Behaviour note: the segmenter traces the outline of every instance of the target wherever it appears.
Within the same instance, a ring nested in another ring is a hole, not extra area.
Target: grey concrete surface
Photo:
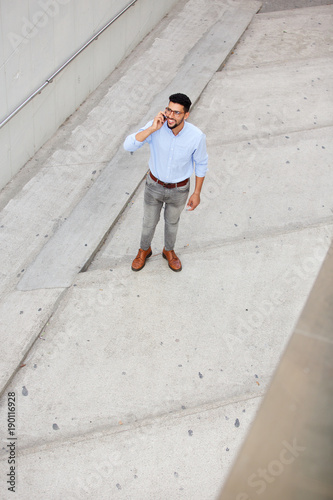
[[[20,498],[31,498],[31,492],[38,498],[75,500],[82,499],[90,499],[95,496],[104,500],[120,498],[137,499],[176,499],[215,498],[217,485],[231,464],[235,450],[239,447],[243,434],[243,429],[247,427],[253,416],[255,405],[251,399],[195,413],[183,411],[181,415],[173,414],[154,419],[129,427],[119,423],[118,429],[107,428],[98,432],[64,442],[59,441],[54,445],[36,447],[21,451],[21,462],[20,483],[27,485],[25,491],[20,490]],[[217,436],[215,430],[222,427],[224,431]],[[35,482],[37,478],[37,466],[40,479],[38,486]],[[238,418],[239,428],[235,425]]]
[[[141,124],[160,108],[166,96],[175,91],[187,75],[189,91],[195,100],[233,47],[260,6],[260,2],[227,2],[220,0],[208,5],[192,0],[181,2],[159,25],[91,98],[26,167],[26,171],[20,175],[1,192],[0,203],[3,207],[1,226],[1,247],[3,255],[0,261],[2,307],[8,311],[1,332],[1,341],[8,343],[8,332],[16,328],[24,340],[35,330],[34,341],[41,332],[35,329],[33,308],[25,308],[24,326],[10,302],[6,305],[7,297],[16,287],[23,291],[52,288],[59,291],[54,296],[55,305],[65,288],[71,285],[75,276],[92,257],[132,195],[147,169],[145,160],[137,166],[122,149],[123,138],[134,123]],[[0,385],[2,390],[8,381],[6,374],[21,363],[23,350],[14,350],[11,359],[1,358]],[[210,43],[212,57],[206,57],[203,71],[203,57]],[[49,301],[38,304],[43,311],[49,311]],[[47,321],[47,314],[43,314],[44,325]],[[178,86],[172,88],[170,82]]]
[[[74,282],[56,283],[62,287],[21,292],[12,290],[43,246],[35,246],[23,265],[19,258],[3,289],[2,310],[7,312],[7,323],[17,314],[25,329],[16,301],[34,295],[33,310],[40,308],[39,299],[59,300],[44,329],[38,323],[34,334],[37,339],[1,399],[0,422],[6,422],[7,391],[15,391],[18,402],[17,436],[20,444],[18,489],[20,498],[51,499],[93,498],[210,500],[215,499],[250,426],[323,261],[333,235],[332,195],[332,53],[327,43],[332,37],[332,7],[320,7],[256,16],[222,71],[215,72],[189,118],[207,133],[210,169],[205,181],[202,202],[194,213],[183,213],[176,250],[183,262],[183,272],[173,274],[161,256],[163,224],[159,224],[153,244],[153,255],[140,273],[133,273],[129,266],[137,251],[141,227],[143,186],[131,192],[120,200],[123,211],[86,273],[74,274]],[[15,238],[15,221],[24,208],[23,198],[50,173],[41,169],[5,208],[8,234]],[[201,3],[193,0],[162,26],[169,35],[181,19],[184,27],[189,10],[207,21],[208,12],[202,17]],[[125,156],[141,178],[146,168],[147,151]],[[125,126],[133,129],[148,112],[146,95],[132,121]],[[93,124],[111,98],[97,103],[88,113],[89,127]],[[1,490],[6,492],[7,454],[3,449],[0,465]],[[62,150],[54,150],[53,162],[68,153],[68,161],[76,150],[67,143]],[[119,134],[106,154],[115,154],[125,127],[119,126]],[[88,174],[78,188],[76,202],[80,200],[90,182]],[[64,196],[69,218],[75,211],[73,195]],[[142,69],[140,64],[127,68],[131,76]],[[24,236],[18,233],[19,246],[24,248]],[[41,228],[50,222],[44,213]],[[8,437],[4,423],[3,448]],[[59,222],[52,234],[63,227]],[[12,307],[7,306],[10,290]],[[11,336],[18,323],[12,323]],[[90,225],[95,221],[91,212]]]

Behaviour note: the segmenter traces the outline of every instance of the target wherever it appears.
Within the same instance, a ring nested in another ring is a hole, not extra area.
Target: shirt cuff
[[[136,133],[129,135],[125,140],[123,145],[125,150],[132,152],[133,152],[140,148],[144,143],[144,141],[142,142],[138,141],[135,139]]]
[[[208,170],[207,165],[195,165],[195,175],[199,177],[205,177],[206,174]]]

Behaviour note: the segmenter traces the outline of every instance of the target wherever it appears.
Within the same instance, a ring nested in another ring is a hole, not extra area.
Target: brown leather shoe
[[[182,267],[181,262],[173,250],[171,251],[166,251],[164,247],[162,254],[164,256],[162,257],[168,260],[169,266],[173,271],[178,272],[182,270]]]
[[[152,254],[151,247],[149,247],[149,249],[145,251],[140,248],[136,257],[133,261],[131,266],[133,271],[138,271],[142,269],[145,265],[146,259],[150,257]]]

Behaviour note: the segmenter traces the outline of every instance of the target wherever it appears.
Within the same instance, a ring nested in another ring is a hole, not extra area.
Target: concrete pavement
[[[72,284],[76,274],[87,266],[140,183],[147,169],[147,163],[144,159],[137,165],[138,155],[131,160],[122,147],[124,137],[135,123],[140,124],[160,109],[166,98],[187,79],[186,90],[195,102],[215,72],[227,57],[259,8],[261,2],[226,2],[220,0],[204,7],[199,1],[180,1],[178,7],[158,25],[150,35],[92,96],[72,119],[65,123],[56,135],[31,161],[1,195],[2,216],[1,231],[3,257],[0,262],[1,283],[0,288],[1,305],[0,312],[4,320],[1,332],[4,348],[0,381],[2,389],[17,368],[44,326],[62,293]],[[151,96],[147,104],[147,95]]]
[[[33,283],[24,269],[34,268],[49,236],[60,234],[66,218],[71,218],[87,188],[93,194],[93,176],[98,174],[89,137],[103,137],[98,129],[76,147],[59,149],[61,138],[54,138],[52,162],[34,174],[21,191],[10,185],[9,190],[18,192],[3,209],[8,248],[30,246],[35,227],[33,248],[23,265],[15,252],[7,254],[5,266],[17,274],[3,272],[2,318],[6,318],[6,336],[2,343],[8,358],[15,347],[17,360],[25,351],[29,353],[1,399],[0,419],[6,434],[7,391],[17,393],[17,433],[20,453],[18,491],[21,498],[57,498],[190,499],[215,498],[259,405],[264,392],[318,272],[332,237],[332,27],[332,6],[256,15],[222,71],[217,71],[224,59],[206,74],[210,82],[202,94],[199,88],[190,120],[206,132],[210,161],[201,204],[195,212],[183,214],[176,250],[183,262],[183,272],[173,274],[161,257],[163,225],[159,225],[153,244],[153,255],[141,273],[133,273],[129,266],[138,246],[142,213],[142,185],[138,185],[146,169],[147,151],[123,156],[124,179],[135,171],[137,182],[119,187],[124,192],[110,233],[97,254],[97,245],[89,250],[93,260],[84,274],[71,271],[58,283],[56,274],[50,276],[47,286]],[[184,4],[172,19],[164,20],[158,32],[166,35],[196,12],[196,27],[204,19],[201,38],[215,33],[216,19],[210,9],[202,16],[202,6],[193,1]],[[54,183],[56,161],[68,154],[60,170],[77,185],[78,165],[85,176],[73,194],[65,184]],[[105,105],[93,96],[87,119],[90,128]],[[125,127],[120,127],[106,156],[100,158],[100,166],[116,151],[122,140]],[[2,491],[6,491],[7,456],[5,451],[0,466]],[[149,115],[144,98],[135,116],[138,123]],[[151,46],[145,41],[147,62],[155,46],[171,47],[156,38]],[[27,198],[35,204],[34,220],[24,210]],[[90,149],[86,165],[77,154],[85,146]],[[70,141],[89,127],[77,123]],[[157,81],[155,106],[164,92]],[[140,62],[132,66],[127,62],[127,72],[141,69]],[[255,14],[259,3],[250,1],[252,10],[251,17]],[[31,310],[28,330],[25,325],[27,308]],[[104,200],[96,199],[96,217]],[[220,19],[230,19],[232,11],[224,12]],[[94,226],[94,212],[89,214],[90,227]],[[15,370],[7,364],[7,379]],[[52,201],[45,195],[54,189]],[[179,68],[173,68],[176,82]],[[177,51],[185,43],[181,37]],[[79,258],[77,272],[84,263]],[[173,61],[175,46],[169,54]]]

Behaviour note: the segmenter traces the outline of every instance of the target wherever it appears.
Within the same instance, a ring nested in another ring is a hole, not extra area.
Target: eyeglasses
[[[170,109],[169,107],[166,107],[165,110],[166,113],[170,115],[173,114],[176,116],[178,116],[182,114],[184,114],[184,112],[182,112]]]

